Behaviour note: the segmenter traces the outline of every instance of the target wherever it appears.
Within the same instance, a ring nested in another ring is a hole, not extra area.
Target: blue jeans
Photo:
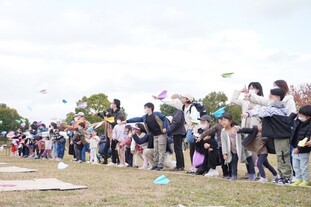
[[[232,159],[230,165],[232,173],[232,177],[237,177],[238,169],[238,155],[233,153],[232,154]]]
[[[296,176],[295,177],[299,180],[308,181],[310,180],[309,171],[309,154],[311,153],[304,153],[296,154],[292,153],[293,163],[293,167],[296,174],[295,174]]]
[[[58,156],[58,152],[57,147],[58,149],[58,143],[57,142],[53,143],[52,147],[53,145],[53,152],[54,158],[57,158]]]
[[[59,158],[63,159],[64,155],[65,147],[66,140],[65,142],[57,142],[57,158]]]
[[[81,154],[81,159],[82,161],[86,161],[86,152],[90,150],[90,144],[87,144],[83,146]]]

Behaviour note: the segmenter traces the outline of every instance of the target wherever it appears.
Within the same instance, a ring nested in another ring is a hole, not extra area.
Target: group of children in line
[[[179,95],[175,94],[169,99],[160,99],[163,103],[173,106],[175,110],[172,117],[167,117],[159,112],[154,112],[154,106],[151,102],[144,105],[145,113],[142,117],[131,118],[126,120],[124,114],[120,109],[120,100],[114,99],[109,110],[99,114],[105,121],[107,117],[114,117],[114,123],[104,121],[105,133],[102,150],[101,141],[95,129],[90,131],[86,130],[91,124],[87,123],[81,111],[76,116],[75,123],[71,126],[66,126],[67,130],[71,130],[73,134],[69,144],[73,146],[76,161],[82,162],[81,154],[83,149],[88,146],[90,153],[90,163],[99,164],[98,154],[104,158],[103,164],[108,164],[108,158],[112,156],[112,164],[122,167],[129,166],[136,166],[138,157],[144,161],[141,169],[147,169],[160,171],[166,168],[176,171],[183,171],[185,167],[183,148],[185,136],[189,148],[192,167],[188,172],[210,177],[219,176],[217,165],[222,167],[223,177],[235,181],[238,177],[238,162],[245,163],[249,181],[257,178],[255,167],[259,169],[259,182],[268,182],[264,167],[272,173],[272,181],[281,184],[291,184],[295,186],[310,186],[309,157],[311,149],[311,105],[302,106],[297,112],[293,97],[289,94],[289,90],[286,82],[282,80],[274,81],[274,87],[270,91],[269,98],[264,98],[262,87],[259,82],[251,82],[247,89],[239,90],[234,92],[231,102],[242,106],[242,123],[235,123],[232,116],[228,112],[217,116],[218,122],[213,127],[211,117],[206,114],[200,114],[193,102],[194,98],[190,94]],[[51,157],[52,141],[48,137],[36,143],[39,147],[44,141],[45,151],[38,147],[40,156]],[[276,154],[277,160],[277,170],[268,162],[268,153]],[[171,161],[170,156],[175,151],[176,162]],[[241,93],[244,93],[244,98],[239,98]],[[174,142],[174,150],[170,146]],[[99,124],[94,122],[93,126]]]

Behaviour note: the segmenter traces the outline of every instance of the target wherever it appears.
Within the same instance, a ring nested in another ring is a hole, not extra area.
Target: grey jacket
[[[185,123],[184,112],[182,110],[176,109],[175,108],[173,115],[173,117],[170,130],[171,131],[171,135],[184,135],[186,134]]]

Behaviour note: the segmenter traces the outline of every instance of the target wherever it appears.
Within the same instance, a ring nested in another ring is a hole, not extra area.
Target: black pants
[[[218,151],[219,151],[219,156],[221,163],[222,170],[224,178],[225,177],[229,177],[227,176],[231,177],[231,167],[230,169],[229,165],[225,164],[225,160],[223,159],[222,148],[220,147]]]
[[[116,140],[112,140],[111,146],[111,150],[112,156],[111,154],[112,163],[116,163],[115,164],[119,163],[118,153],[116,149],[116,148],[118,141]]]
[[[82,158],[81,157],[83,145],[81,144],[82,145],[74,144],[74,148],[75,154],[77,160],[81,160]]]
[[[195,150],[195,142],[193,143],[189,143],[190,154],[191,164],[193,164],[193,157]]]
[[[219,155],[218,150],[216,149],[212,151],[209,151],[208,154],[208,161],[207,165],[208,169],[216,169],[217,165],[218,165]]]
[[[185,166],[184,161],[184,157],[182,148],[183,140],[184,136],[182,135],[175,135],[173,136],[174,148],[176,160],[176,168],[184,168]]]
[[[128,165],[132,167],[133,165],[133,155],[131,153],[131,149],[130,148],[126,148],[125,155],[125,160]]]

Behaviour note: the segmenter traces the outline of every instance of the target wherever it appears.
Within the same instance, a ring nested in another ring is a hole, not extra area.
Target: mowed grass
[[[0,162],[7,162],[11,166],[17,166],[37,169],[39,172],[29,173],[0,173],[0,180],[6,180],[44,178],[56,178],[66,182],[88,186],[88,189],[81,190],[61,191],[42,191],[0,192],[0,206],[16,206],[20,207],[27,206],[73,206],[77,207],[96,206],[177,206],[181,204],[185,206],[311,206],[311,188],[302,188],[286,186],[279,186],[270,183],[264,184],[242,180],[234,182],[218,178],[207,178],[202,176],[188,175],[184,172],[174,172],[166,171],[158,172],[134,169],[132,168],[119,168],[110,166],[83,164],[74,163],[70,161],[71,157],[67,156],[64,162],[70,165],[66,170],[57,170],[57,161],[37,160],[18,158],[11,158],[2,154],[0,157]],[[162,174],[166,175],[171,181],[168,185],[157,185],[153,184],[153,180]],[[239,177],[245,175],[245,164],[239,164]],[[275,156],[270,156],[271,163],[275,166]],[[188,150],[185,154],[186,161],[189,161]],[[270,172],[266,173],[271,177]],[[190,167],[189,163],[186,164]]]

